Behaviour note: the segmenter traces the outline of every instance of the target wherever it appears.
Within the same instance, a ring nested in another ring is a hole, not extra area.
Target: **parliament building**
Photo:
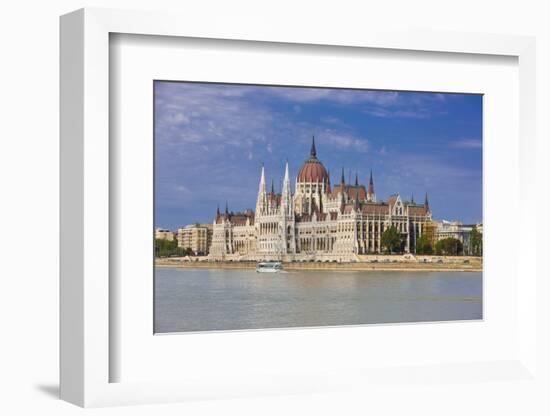
[[[386,202],[377,199],[371,170],[368,186],[361,185],[356,174],[354,184],[346,183],[343,170],[339,183],[333,186],[328,173],[321,161],[317,157],[315,142],[313,138],[309,157],[303,164],[296,178],[293,194],[290,180],[288,162],[286,164],[281,192],[276,193],[272,183],[270,191],[266,187],[265,172],[262,166],[255,211],[249,210],[237,213],[229,212],[227,205],[223,213],[218,209],[213,224],[213,232],[209,255],[212,260],[231,260],[236,261],[257,260],[308,261],[356,261],[359,255],[384,253],[381,244],[382,233],[390,226],[395,226],[401,235],[403,252],[415,253],[416,241],[432,224],[427,195],[423,204],[402,200],[399,194],[391,195]]]

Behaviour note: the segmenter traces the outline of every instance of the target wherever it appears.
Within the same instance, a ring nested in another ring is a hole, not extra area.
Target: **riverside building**
[[[402,200],[399,194],[391,195],[387,201],[377,200],[371,171],[368,186],[361,185],[356,174],[354,185],[346,183],[343,169],[339,183],[332,185],[329,174],[317,156],[315,142],[313,138],[309,158],[305,160],[295,180],[294,193],[292,193],[288,164],[286,162],[281,193],[276,193],[272,183],[270,191],[266,187],[264,166],[261,170],[255,211],[249,210],[238,213],[229,212],[227,205],[224,213],[218,209],[213,222],[212,244],[209,255],[212,260],[252,260],[275,259],[286,261],[356,261],[359,255],[383,253],[381,238],[384,231],[391,226],[396,227],[401,237],[403,252],[414,253],[417,239],[433,225],[427,195],[423,204]]]
[[[197,255],[204,255],[208,254],[208,250],[211,245],[213,228],[212,224],[192,224],[178,229],[177,235],[178,247],[185,248],[189,248]]]
[[[163,229],[159,227],[158,227],[156,228],[155,229],[155,239],[160,239],[172,241],[174,238],[174,233],[171,231],[167,229]]]

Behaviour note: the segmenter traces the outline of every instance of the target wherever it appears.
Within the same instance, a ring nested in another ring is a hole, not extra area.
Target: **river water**
[[[253,270],[155,268],[155,333],[175,332],[322,326],[482,319],[482,272],[334,271],[291,271],[279,273],[257,273]]]

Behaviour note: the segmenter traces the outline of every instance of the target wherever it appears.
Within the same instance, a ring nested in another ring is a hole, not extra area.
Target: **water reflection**
[[[170,332],[297,327],[404,322],[482,319],[482,284],[481,273],[455,272],[319,271],[302,271],[273,274],[259,274],[252,270],[177,269],[157,268],[155,282],[155,332]]]

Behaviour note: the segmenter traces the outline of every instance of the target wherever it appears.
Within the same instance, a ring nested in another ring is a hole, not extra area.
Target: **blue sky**
[[[309,156],[311,137],[315,135],[318,157],[330,172],[332,183],[339,183],[342,166],[353,181],[357,170],[361,182],[366,184],[372,168],[377,198],[385,201],[390,194],[398,193],[407,201],[413,193],[417,202],[422,202],[427,191],[434,219],[462,220],[465,224],[482,221],[482,99],[480,95],[262,86],[155,81],[155,225],[172,229],[195,222],[212,222],[218,203],[223,211],[227,200],[230,210],[236,211],[255,207],[261,163],[265,164],[267,181],[273,180],[279,190],[287,158],[293,181],[304,160]]]

